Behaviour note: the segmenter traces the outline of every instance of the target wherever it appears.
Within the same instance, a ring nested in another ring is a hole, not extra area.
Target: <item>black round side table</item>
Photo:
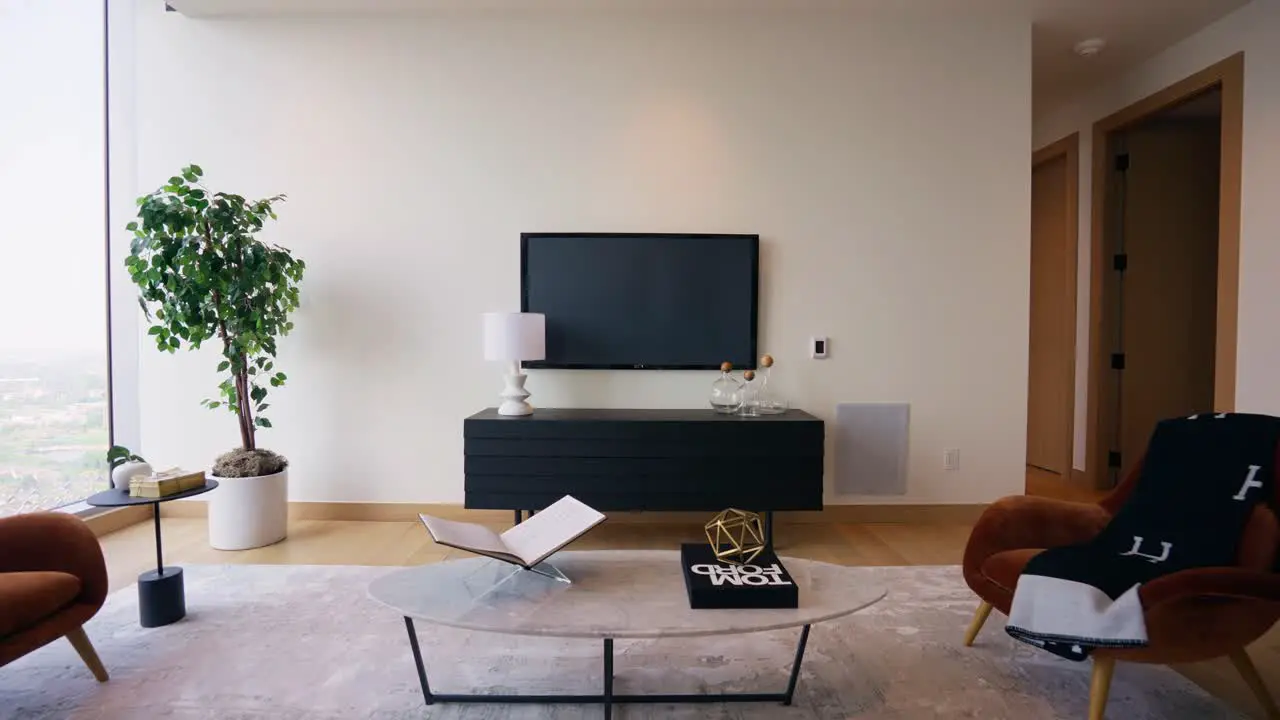
[[[87,499],[88,505],[100,507],[118,507],[151,504],[153,508],[157,568],[141,574],[138,578],[140,624],[144,627],[157,627],[173,623],[183,618],[186,613],[182,568],[174,566],[166,568],[163,562],[159,503],[196,496],[215,489],[218,485],[217,481],[207,480],[205,485],[187,491],[158,498],[133,497],[129,495],[126,488],[116,488],[97,493]]]

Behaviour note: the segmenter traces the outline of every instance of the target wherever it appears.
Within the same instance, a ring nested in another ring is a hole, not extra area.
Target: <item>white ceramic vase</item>
[[[121,464],[112,469],[110,476],[111,488],[121,488],[128,492],[129,484],[129,479],[135,475],[150,475],[154,472],[152,468],[148,463],[140,461],[129,461]]]
[[[272,475],[241,478],[223,478],[210,474],[210,478],[218,482],[220,487],[209,493],[208,514],[209,543],[216,550],[243,550],[269,545],[283,540],[287,534],[288,506],[288,468]]]

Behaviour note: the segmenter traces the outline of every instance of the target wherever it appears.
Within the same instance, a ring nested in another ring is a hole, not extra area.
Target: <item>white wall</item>
[[[837,401],[905,401],[912,404],[910,495],[888,501],[979,502],[1022,490],[1025,431],[1030,137],[1030,30],[1026,22],[974,18],[869,22],[851,14],[461,14],[418,18],[191,20],[148,1],[136,5],[137,190],[151,189],[188,161],[202,164],[212,185],[250,195],[291,194],[271,235],[309,262],[297,332],[280,345],[291,387],[273,394],[273,429],[261,441],[292,458],[292,500],[458,502],[463,498],[461,419],[496,401],[501,370],[480,360],[480,312],[518,307],[518,236],[521,231],[756,232],[763,238],[760,350],[778,358],[775,380],[798,406],[832,421]],[[196,405],[215,388],[212,354],[161,355],[144,346],[141,354],[143,445],[151,460],[199,467],[237,441],[233,421]],[[527,385],[540,406],[704,407],[714,372],[535,372]],[[824,362],[807,359],[806,337],[829,334],[834,355]],[[962,469],[944,474],[941,455],[948,446],[962,448]],[[830,504],[860,500],[828,494]]]
[[[1280,324],[1276,319],[1280,301],[1280,208],[1276,198],[1280,182],[1280,0],[1257,0],[1116,79],[1034,119],[1033,147],[1041,147],[1075,132],[1080,132],[1080,223],[1076,401],[1074,467],[1084,469],[1086,447],[1085,428],[1089,334],[1092,125],[1096,121],[1236,53],[1245,52],[1241,254],[1236,410],[1280,415]]]

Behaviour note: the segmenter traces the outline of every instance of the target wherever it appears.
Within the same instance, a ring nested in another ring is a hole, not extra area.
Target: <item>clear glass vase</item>
[[[783,414],[789,409],[789,403],[777,393],[775,388],[770,386],[770,379],[774,363],[772,356],[766,355],[761,358],[761,369],[758,375],[759,386],[756,401],[757,408],[759,414]]]
[[[728,363],[723,363],[721,369],[721,375],[712,385],[710,400],[711,405],[717,413],[726,414],[733,414],[739,410],[741,403],[741,383],[731,375],[732,366]]]
[[[740,394],[740,405],[738,414],[743,416],[752,417],[760,415],[760,396],[762,381],[754,372],[749,370],[744,373],[744,381]]]

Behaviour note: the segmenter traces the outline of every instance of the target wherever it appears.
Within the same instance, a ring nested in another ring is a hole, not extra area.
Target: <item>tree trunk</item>
[[[242,354],[240,364],[241,370],[236,376],[236,387],[239,424],[243,449],[248,450],[256,450],[255,435],[255,429],[252,412],[251,386],[248,377],[248,369],[246,364],[246,359]]]

